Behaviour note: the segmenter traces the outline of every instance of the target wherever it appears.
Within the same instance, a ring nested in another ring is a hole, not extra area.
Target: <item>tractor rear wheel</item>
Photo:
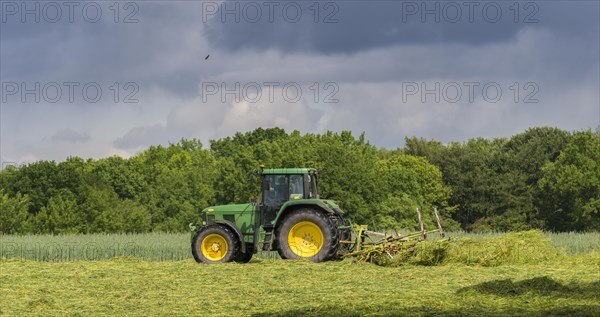
[[[224,226],[216,224],[205,226],[197,231],[192,241],[192,252],[195,260],[200,263],[215,264],[233,261],[240,249],[240,244],[234,233],[228,228]]]
[[[338,231],[333,221],[326,215],[322,212],[308,208],[303,208],[295,211],[285,217],[282,223],[276,230],[276,236],[278,243],[278,252],[283,259],[303,259],[318,262],[326,261],[332,259],[336,254],[339,244]]]

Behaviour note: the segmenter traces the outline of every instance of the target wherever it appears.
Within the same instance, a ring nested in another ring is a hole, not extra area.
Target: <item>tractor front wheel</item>
[[[333,221],[326,215],[322,212],[312,209],[305,208],[297,210],[286,216],[281,225],[277,228],[276,233],[278,244],[278,252],[283,259],[303,259],[315,262],[320,262],[330,260],[335,256],[339,243],[338,231]]]
[[[215,264],[233,261],[238,253],[240,246],[238,239],[230,229],[224,226],[216,224],[205,226],[197,231],[192,241],[192,252],[195,260],[200,263]]]

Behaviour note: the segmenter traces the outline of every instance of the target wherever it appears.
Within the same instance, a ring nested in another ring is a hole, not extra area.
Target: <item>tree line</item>
[[[417,229],[415,208],[421,207],[427,227],[435,227],[431,213],[434,207],[440,211],[444,225],[448,230],[491,231],[523,230],[533,228],[556,231],[583,231],[600,230],[600,134],[590,131],[569,132],[556,128],[533,128],[509,138],[486,139],[480,138],[446,144],[414,137],[406,138],[404,147],[395,149],[378,148],[365,140],[364,133],[357,137],[350,132],[314,134],[289,133],[279,128],[259,129],[212,141],[208,148],[195,138],[164,146],[153,146],[128,159],[115,156],[95,160],[71,157],[61,162],[39,161],[19,167],[9,166],[0,172],[0,231],[5,234],[26,233],[50,233],[54,234],[112,232],[185,231],[188,223],[198,221],[200,210],[211,205],[248,202],[259,193],[257,182],[248,182],[248,174],[262,164],[272,167],[314,167],[320,170],[320,190],[323,197],[338,200],[352,222],[371,225],[379,229]]]

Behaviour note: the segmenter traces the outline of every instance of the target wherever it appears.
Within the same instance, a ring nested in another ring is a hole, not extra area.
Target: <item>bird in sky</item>
[[[210,56],[210,54],[206,56],[205,59],[206,61]]]

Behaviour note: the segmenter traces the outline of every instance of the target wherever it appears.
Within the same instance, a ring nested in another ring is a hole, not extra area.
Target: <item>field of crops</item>
[[[116,315],[283,316],[585,316],[600,316],[600,234],[544,234],[551,242],[532,238],[532,249],[508,250],[504,242],[512,243],[525,236],[496,234],[467,236],[461,233],[455,248],[469,246],[469,251],[459,256],[448,256],[446,261],[435,266],[407,264],[385,267],[348,260],[320,264],[272,259],[272,254],[261,254],[248,264],[199,265],[190,258],[188,234],[101,235],[75,236],[1,236],[0,260],[0,315],[16,316],[31,315]],[[494,261],[479,261],[492,255]]]
[[[16,258],[49,262],[82,260],[84,261],[110,259],[116,257],[133,257],[148,261],[174,261],[191,259],[190,242],[190,233],[148,233],[146,234],[103,234],[81,235],[0,235],[0,259],[11,259]],[[594,251],[600,251],[600,233],[544,233],[545,237],[549,238],[555,247],[570,254],[587,253]],[[446,234],[451,239],[468,237],[477,241],[502,235],[501,233],[476,234],[460,232]],[[257,256],[264,259],[276,259],[280,257],[275,253],[262,253]]]

